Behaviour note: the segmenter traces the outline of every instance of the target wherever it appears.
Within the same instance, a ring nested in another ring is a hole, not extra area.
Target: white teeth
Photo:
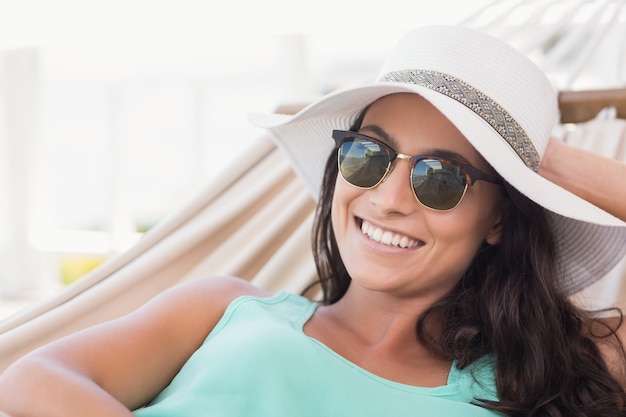
[[[375,241],[386,245],[404,248],[415,247],[419,245],[419,242],[406,236],[391,232],[392,231],[385,231],[365,221],[362,220],[361,231]]]
[[[381,241],[381,243],[388,245],[391,244],[392,240],[392,233],[388,231],[386,231],[385,233],[384,231]]]

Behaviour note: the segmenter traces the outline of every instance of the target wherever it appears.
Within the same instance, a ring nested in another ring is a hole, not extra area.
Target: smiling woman
[[[572,304],[569,295],[601,278],[626,252],[626,222],[537,173],[549,154],[551,133],[557,120],[556,91],[540,69],[511,46],[475,30],[457,26],[427,26],[408,33],[389,56],[376,80],[327,94],[294,115],[252,115],[252,121],[268,130],[318,200],[313,228],[313,248],[321,294],[320,302],[284,290],[273,294],[232,276],[193,280],[170,289],[130,314],[46,345],[15,362],[0,376],[0,407],[16,415],[46,415],[199,416],[207,413],[224,416],[415,415],[416,410],[442,416],[553,415],[609,416],[624,415],[626,367],[619,339],[624,331],[617,320],[601,318]],[[265,167],[250,173],[264,179],[272,171]],[[344,164],[346,155],[367,172]],[[616,175],[626,172],[624,164],[611,165]],[[258,191],[244,188],[242,198]],[[589,242],[581,251],[581,235]],[[419,187],[428,181],[428,195]],[[255,235],[244,228],[245,240]]]
[[[404,349],[417,346],[402,338],[415,336],[408,328],[417,327],[420,340],[440,358],[457,361],[461,370],[485,355],[496,357],[495,379],[477,381],[497,393],[497,403],[487,395],[475,401],[505,414],[517,415],[579,412],[587,394],[598,398],[597,406],[588,407],[586,415],[622,415],[624,392],[606,372],[600,385],[570,384],[566,380],[607,368],[596,350],[582,341],[589,334],[605,334],[582,325],[590,316],[569,304],[565,297],[598,279],[622,258],[626,245],[626,224],[535,174],[557,116],[554,90],[536,67],[497,42],[462,29],[436,28],[419,30],[404,39],[383,68],[378,83],[335,92],[292,116],[258,116],[252,120],[269,128],[312,188],[320,190],[314,241],[326,309],[320,309],[319,326],[325,328],[345,314],[343,325],[367,340],[376,340],[375,324],[392,312],[411,310],[420,319],[401,325],[385,327],[385,335],[400,342]],[[343,143],[337,142],[338,154],[323,137],[333,129],[349,129],[357,137],[368,136],[406,154],[436,154],[454,149],[470,166],[502,179],[504,187],[478,180],[469,187],[456,208],[448,211],[419,205],[410,180],[411,158],[395,159],[388,174],[378,169],[378,185],[367,190],[337,178]],[[413,384],[424,385],[445,379],[445,361],[424,363],[415,360],[419,353],[403,362],[404,367],[416,366],[410,377],[388,362],[381,369],[368,362],[368,355],[354,350],[336,333],[326,343],[391,376],[397,370],[396,378],[426,378]],[[421,243],[416,248],[399,248],[382,240],[385,234],[405,236]],[[547,386],[564,387],[572,397],[547,400]],[[310,158],[312,146],[321,160],[329,152],[324,178],[314,175],[320,162]],[[581,341],[572,357],[556,366],[556,357],[571,352],[573,339]],[[607,364],[621,382],[624,364],[618,359]],[[599,402],[614,396],[621,399],[602,411]],[[586,254],[578,250],[581,234],[594,243],[585,247]],[[495,62],[474,55],[479,51],[503,58]],[[509,77],[524,85],[520,90],[500,87],[511,84]],[[583,366],[570,375],[567,369],[574,362]],[[520,354],[535,364],[523,366]],[[607,358],[621,358],[621,348]],[[626,170],[618,163],[613,170]],[[472,41],[481,47],[467,47]],[[588,363],[588,354],[597,359]],[[604,383],[613,386],[605,392]]]

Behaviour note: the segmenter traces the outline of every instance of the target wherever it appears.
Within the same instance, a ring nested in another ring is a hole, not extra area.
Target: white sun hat
[[[501,176],[523,194],[548,210],[558,247],[558,270],[561,288],[567,294],[572,294],[588,286],[608,273],[626,254],[626,223],[537,174],[538,168],[552,131],[558,120],[557,93],[545,74],[527,57],[509,45],[480,32],[461,26],[429,26],[415,30],[403,38],[385,62],[377,79],[368,84],[336,91],[309,105],[294,115],[270,114],[252,114],[248,117],[254,125],[268,129],[278,146],[286,152],[296,171],[306,183],[314,197],[318,195],[325,163],[334,146],[331,134],[333,129],[348,130],[362,110],[377,99],[393,93],[408,92],[423,96],[448,118]]]

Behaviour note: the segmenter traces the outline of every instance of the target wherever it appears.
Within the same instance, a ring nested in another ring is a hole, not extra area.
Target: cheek
[[[477,224],[470,225],[466,216],[459,222],[448,221],[438,230],[438,239],[439,243],[446,242],[446,246],[456,251],[466,252],[466,256],[471,258],[485,240],[486,234],[484,228]]]
[[[444,246],[450,250],[450,255],[456,258],[454,260],[464,267],[469,266],[475,255],[484,242],[488,241],[493,233],[495,225],[499,224],[501,216],[500,215],[502,208],[500,199],[484,199],[482,204],[470,205],[462,207],[458,207],[459,211],[453,213],[440,221],[437,228],[432,228],[433,232],[437,234],[436,238],[436,242],[445,244]],[[484,204],[487,200],[490,204]]]
[[[502,214],[505,207],[503,197],[499,188],[490,184],[479,182],[476,186],[475,193],[465,200],[467,204],[463,205],[456,223],[459,228],[467,233],[476,235],[481,242],[493,231],[495,225],[499,225],[502,218]]]
[[[360,197],[363,191],[356,188],[348,184],[340,178],[338,178],[335,187],[331,208],[331,222],[334,236],[338,246],[339,253],[344,263],[350,261],[350,256],[346,256],[350,253],[350,248],[354,246],[350,241],[350,236],[354,236],[356,228],[354,217],[354,213],[351,209],[353,202]]]
[[[464,217],[461,224],[450,220],[447,221],[438,228],[438,231],[433,233],[434,243],[433,250],[429,252],[428,256],[427,265],[432,265],[432,271],[438,281],[443,282],[449,282],[451,286],[455,285],[467,270],[469,268],[482,244],[485,241],[484,234],[480,232],[474,227],[469,227],[467,221],[467,217]]]

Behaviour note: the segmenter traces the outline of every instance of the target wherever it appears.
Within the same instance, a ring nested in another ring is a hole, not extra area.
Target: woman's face
[[[410,164],[405,160],[397,159],[392,171],[383,182],[373,189],[363,190],[348,184],[341,176],[337,178],[332,206],[332,223],[342,259],[352,279],[352,283],[373,291],[379,291],[402,296],[433,296],[438,298],[451,290],[468,267],[476,252],[483,242],[494,244],[499,242],[502,201],[500,186],[483,181],[477,181],[470,187],[457,207],[449,211],[435,211],[422,206],[415,198],[410,185]],[[437,155],[438,151],[454,152],[468,164],[487,173],[494,172],[457,129],[435,108],[420,96],[413,94],[394,94],[380,99],[371,106],[365,116],[359,132],[384,142],[400,153],[411,155]],[[383,243],[388,240],[403,244]]]

